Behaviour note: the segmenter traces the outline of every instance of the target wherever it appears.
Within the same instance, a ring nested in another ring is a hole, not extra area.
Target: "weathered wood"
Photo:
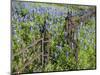
[[[76,38],[75,33],[77,35],[79,34],[74,32],[76,32],[78,27],[80,24],[80,22],[84,22],[85,21],[93,15],[95,14],[95,10],[87,10],[86,12],[88,13],[83,14],[80,16],[76,15],[78,16],[74,15],[76,16],[72,16],[72,15],[69,11],[68,13],[66,19],[65,17],[65,22],[64,31],[67,32],[67,38],[66,36],[67,43],[72,50],[74,49],[74,53],[73,51],[75,58],[76,62],[78,62],[78,49],[79,51],[78,46],[78,38]],[[72,45],[73,43],[73,47]]]

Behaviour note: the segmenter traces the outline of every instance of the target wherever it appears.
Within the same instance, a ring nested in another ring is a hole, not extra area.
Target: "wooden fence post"
[[[66,22],[65,27],[65,31],[68,33],[66,39],[69,46],[72,50],[71,53],[73,53],[73,54],[75,58],[76,62],[78,62],[78,51],[77,46],[78,48],[77,44],[77,40],[74,39],[74,35],[76,27],[76,26],[73,21],[72,18],[73,20],[72,15],[70,12],[68,12],[67,17],[65,19]],[[76,34],[77,34],[77,33],[76,32]],[[73,51],[73,49],[74,49],[74,50]]]

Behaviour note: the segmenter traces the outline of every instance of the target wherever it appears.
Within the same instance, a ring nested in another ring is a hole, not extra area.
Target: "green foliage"
[[[51,13],[52,15],[48,12],[43,13],[45,14],[40,14],[43,9],[40,11],[37,10],[40,7],[47,9],[47,11],[48,11],[49,7],[51,7],[52,7],[51,5],[47,4],[46,3],[44,7],[42,7],[41,3],[30,3],[29,7],[23,6],[25,7],[21,6],[24,4],[23,2],[22,5],[18,1],[19,6],[17,5],[13,6],[17,9],[13,9],[12,22],[12,62],[12,72],[19,72],[23,73],[32,72],[41,72],[60,71],[70,70],[89,69],[95,69],[96,67],[96,39],[95,34],[96,36],[95,27],[95,17],[90,18],[84,22],[82,26],[80,24],[79,20],[77,20],[77,23],[80,28],[74,32],[74,36],[75,34],[79,34],[76,37],[78,41],[77,41],[76,45],[79,47],[77,47],[78,51],[78,61],[76,61],[75,56],[75,52],[76,48],[75,46],[73,50],[71,47],[71,46],[67,43],[69,40],[72,45],[72,41],[70,41],[71,39],[67,37],[66,39],[65,34],[64,27],[65,23],[65,19],[64,16],[55,16],[54,13],[53,14],[54,10],[51,8],[50,9],[50,10],[52,9]],[[29,47],[30,45],[31,44],[36,42],[37,40],[42,38],[41,35],[42,33],[39,28],[45,26],[44,21],[46,21],[47,28],[46,29],[47,34],[46,35],[50,40],[49,46],[47,46],[46,50],[50,49],[51,53],[49,58],[50,58],[49,62],[43,66],[41,64],[39,59],[40,57],[41,58],[40,52],[41,50],[41,42],[37,43],[35,46]],[[55,8],[58,10],[64,11],[68,9],[72,10],[70,11],[78,12],[82,10],[87,10],[91,7],[88,6],[80,6],[68,5],[68,8],[65,9],[66,6],[61,5],[63,4],[55,5],[57,4],[52,4],[54,9]],[[37,7],[36,12],[35,11],[30,14],[30,8],[36,8]],[[29,65],[25,66],[25,65],[31,61],[32,60],[34,60]],[[61,10],[59,6],[63,6]],[[16,10],[20,10],[16,12],[15,12]],[[74,18],[76,19],[79,18],[79,17]],[[39,58],[38,59],[37,57],[39,56]],[[14,3],[17,4],[17,3],[18,2]],[[90,8],[94,9],[93,8],[93,7]],[[22,52],[22,53],[19,52],[23,51]],[[56,11],[55,13],[57,14]],[[63,12],[66,13],[68,12]],[[16,15],[17,13],[17,17]],[[27,16],[28,14],[28,18]],[[67,39],[68,41],[66,41]],[[37,59],[35,59],[36,57]],[[26,49],[27,48],[29,49]],[[21,54],[18,54],[19,53]],[[14,56],[15,55],[17,56]],[[24,67],[24,70],[23,68]]]

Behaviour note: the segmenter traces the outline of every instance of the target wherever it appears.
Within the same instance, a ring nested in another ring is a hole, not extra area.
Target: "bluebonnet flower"
[[[28,20],[29,15],[27,15],[29,14],[25,15],[24,20],[24,22]]]
[[[29,9],[29,4],[27,3],[23,3],[23,6],[28,9]]]
[[[87,48],[87,46],[85,44],[84,47],[85,51]]]
[[[41,13],[38,14],[42,14],[41,15],[45,13],[46,12],[44,8],[40,7],[42,8],[39,8],[39,12]]]
[[[34,9],[30,9],[29,12],[30,14],[34,14]]]
[[[34,30],[33,29],[31,25],[30,27],[30,31]]]
[[[49,23],[48,24],[47,21],[45,25],[47,30],[49,27]]]
[[[21,22],[23,21],[23,17],[18,18],[20,23]]]
[[[36,9],[38,8],[33,8],[34,13],[36,13]]]
[[[60,52],[62,50],[62,46],[58,46],[57,44],[56,48],[57,47]]]
[[[64,13],[62,12],[60,12],[60,16],[63,16]]]
[[[33,17],[30,17],[30,21],[33,21]]]
[[[69,56],[69,52],[67,51],[66,51],[66,56],[67,60]]]

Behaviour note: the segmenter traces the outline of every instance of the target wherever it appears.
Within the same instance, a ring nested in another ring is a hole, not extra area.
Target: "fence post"
[[[76,27],[72,19],[74,19],[71,17],[73,17],[71,13],[69,12],[68,11],[67,17],[65,19],[66,24],[65,25],[65,30],[68,34],[67,35],[67,39],[66,37],[67,41],[67,42],[72,51],[71,50],[71,54],[72,52],[75,58],[76,64],[78,61],[78,51],[77,47],[78,49],[77,42],[77,38],[76,40],[74,39],[75,29]],[[75,16],[74,15],[74,17],[75,17]],[[74,49],[74,50],[73,51],[73,49]]]

